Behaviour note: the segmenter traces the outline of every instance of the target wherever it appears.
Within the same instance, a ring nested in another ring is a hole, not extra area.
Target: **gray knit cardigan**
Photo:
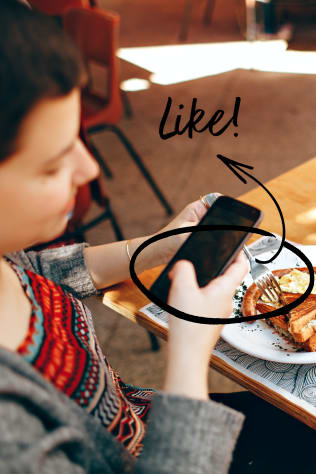
[[[210,473],[219,474],[228,472],[235,444],[243,423],[243,415],[221,404],[158,392],[154,394],[142,454],[136,459],[93,417],[42,377],[36,370],[16,353],[0,348],[0,474],[30,473],[34,474],[130,473],[141,474],[195,474]],[[77,244],[71,246],[37,252],[17,252],[6,257],[17,264],[42,275],[65,287],[80,299],[98,293],[84,262],[83,249],[87,244]]]

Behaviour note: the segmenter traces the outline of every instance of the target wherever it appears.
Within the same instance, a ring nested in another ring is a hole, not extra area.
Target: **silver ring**
[[[200,196],[200,200],[207,209],[211,206],[209,204],[206,200],[206,196]]]

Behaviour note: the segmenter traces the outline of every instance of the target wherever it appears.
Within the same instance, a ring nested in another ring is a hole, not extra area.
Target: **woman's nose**
[[[79,138],[74,149],[75,159],[75,171],[74,180],[76,185],[79,186],[84,184],[94,179],[99,176],[100,172],[100,168],[98,164],[91,154]]]

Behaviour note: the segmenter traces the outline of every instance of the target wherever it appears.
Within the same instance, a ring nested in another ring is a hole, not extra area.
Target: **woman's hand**
[[[153,235],[157,235],[163,232],[189,226],[197,225],[206,213],[207,209],[200,199],[187,205],[170,223],[155,234]],[[166,264],[174,255],[189,235],[189,233],[184,233],[182,234],[174,235],[159,241],[159,250],[157,242],[155,250],[159,254],[160,264]]]
[[[137,260],[135,268],[137,273],[141,273],[143,271],[160,265],[167,264],[191,233],[183,233],[164,238],[155,242],[143,250]],[[207,207],[200,199],[189,204],[166,226],[154,234],[146,237],[136,238],[129,241],[129,252],[132,255],[139,245],[140,245],[151,237],[158,235],[164,232],[185,227],[197,225],[207,212]],[[221,195],[218,193],[212,193],[208,195],[209,200],[207,204],[210,204],[214,198]]]
[[[161,230],[161,232],[169,230],[183,227],[188,226],[197,225],[202,218],[205,214],[207,210],[206,206],[202,202],[200,199],[188,204],[170,223]]]
[[[165,390],[172,393],[177,393],[199,398],[207,398],[207,375],[209,359],[222,330],[222,325],[216,325],[192,323],[171,315],[169,316],[168,357]],[[196,278],[194,267],[189,261],[183,261],[177,262],[169,274],[172,281],[168,302],[173,307],[187,313],[203,317],[227,318],[232,312],[232,300],[234,293],[248,271],[249,267],[246,258],[240,253],[235,260],[221,276],[215,279],[203,288],[199,288]]]

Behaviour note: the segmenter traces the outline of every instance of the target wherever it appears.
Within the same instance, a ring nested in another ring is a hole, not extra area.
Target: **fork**
[[[250,273],[255,284],[271,303],[279,302],[284,305],[286,304],[283,294],[278,282],[273,274],[266,265],[261,264],[256,262],[255,258],[251,254],[247,247],[244,245],[243,250],[247,257],[249,261],[250,265]]]

